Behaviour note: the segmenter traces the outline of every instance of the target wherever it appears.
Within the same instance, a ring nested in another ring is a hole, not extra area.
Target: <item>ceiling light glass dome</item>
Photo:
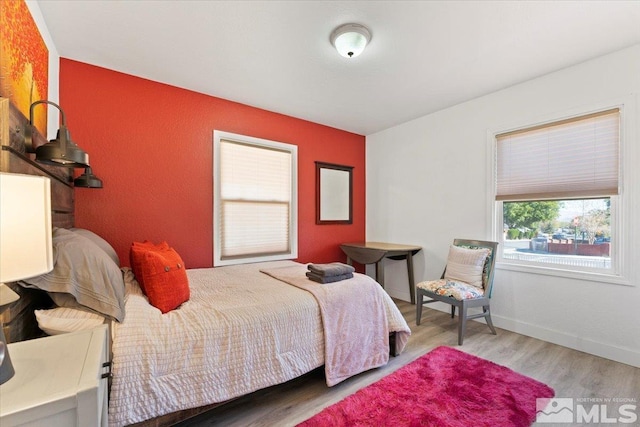
[[[348,58],[354,58],[361,54],[371,39],[371,32],[365,27],[363,25],[350,23],[340,26],[333,31],[330,38],[332,43],[341,56]]]

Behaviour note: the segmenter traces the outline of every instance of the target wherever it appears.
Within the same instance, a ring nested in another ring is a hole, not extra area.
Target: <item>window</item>
[[[297,147],[293,145],[219,131],[214,131],[214,266],[284,259],[297,258]]]
[[[620,110],[616,108],[526,128],[496,134],[496,176],[496,224],[501,236],[500,262],[506,263],[585,272],[616,274],[615,249],[618,223],[615,213],[619,194]]]

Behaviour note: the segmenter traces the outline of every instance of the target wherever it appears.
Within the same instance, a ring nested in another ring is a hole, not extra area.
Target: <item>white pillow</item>
[[[450,248],[446,266],[445,279],[460,281],[482,289],[483,287],[483,271],[486,260],[490,253],[490,250],[486,248],[472,249],[465,248],[452,245]]]
[[[35,315],[40,329],[49,335],[54,335],[90,329],[92,329],[104,323],[105,318],[97,314],[86,311],[63,307],[53,308],[55,309],[43,310],[35,310]]]

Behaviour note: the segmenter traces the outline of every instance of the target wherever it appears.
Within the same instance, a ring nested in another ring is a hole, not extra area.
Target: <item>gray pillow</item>
[[[52,271],[46,274],[23,280],[23,286],[38,288],[48,292],[71,294],[79,304],[120,321],[124,320],[124,299],[125,287],[122,273],[119,267],[107,253],[87,238],[77,233],[65,229],[57,228],[53,230],[53,255],[54,267]]]
[[[91,231],[86,229],[76,228],[71,228],[70,230],[87,238],[107,253],[111,259],[113,259],[119,268],[121,266],[119,258],[116,252],[112,246],[104,239],[100,236]]]

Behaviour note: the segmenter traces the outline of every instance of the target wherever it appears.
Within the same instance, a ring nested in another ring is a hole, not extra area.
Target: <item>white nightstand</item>
[[[108,399],[107,395],[109,366],[105,366],[108,360],[108,337],[106,324],[91,330],[59,335],[10,344],[8,347],[15,370],[15,376],[0,387],[0,425],[4,427],[25,425],[32,426],[80,426],[104,426],[108,425],[107,412]]]

